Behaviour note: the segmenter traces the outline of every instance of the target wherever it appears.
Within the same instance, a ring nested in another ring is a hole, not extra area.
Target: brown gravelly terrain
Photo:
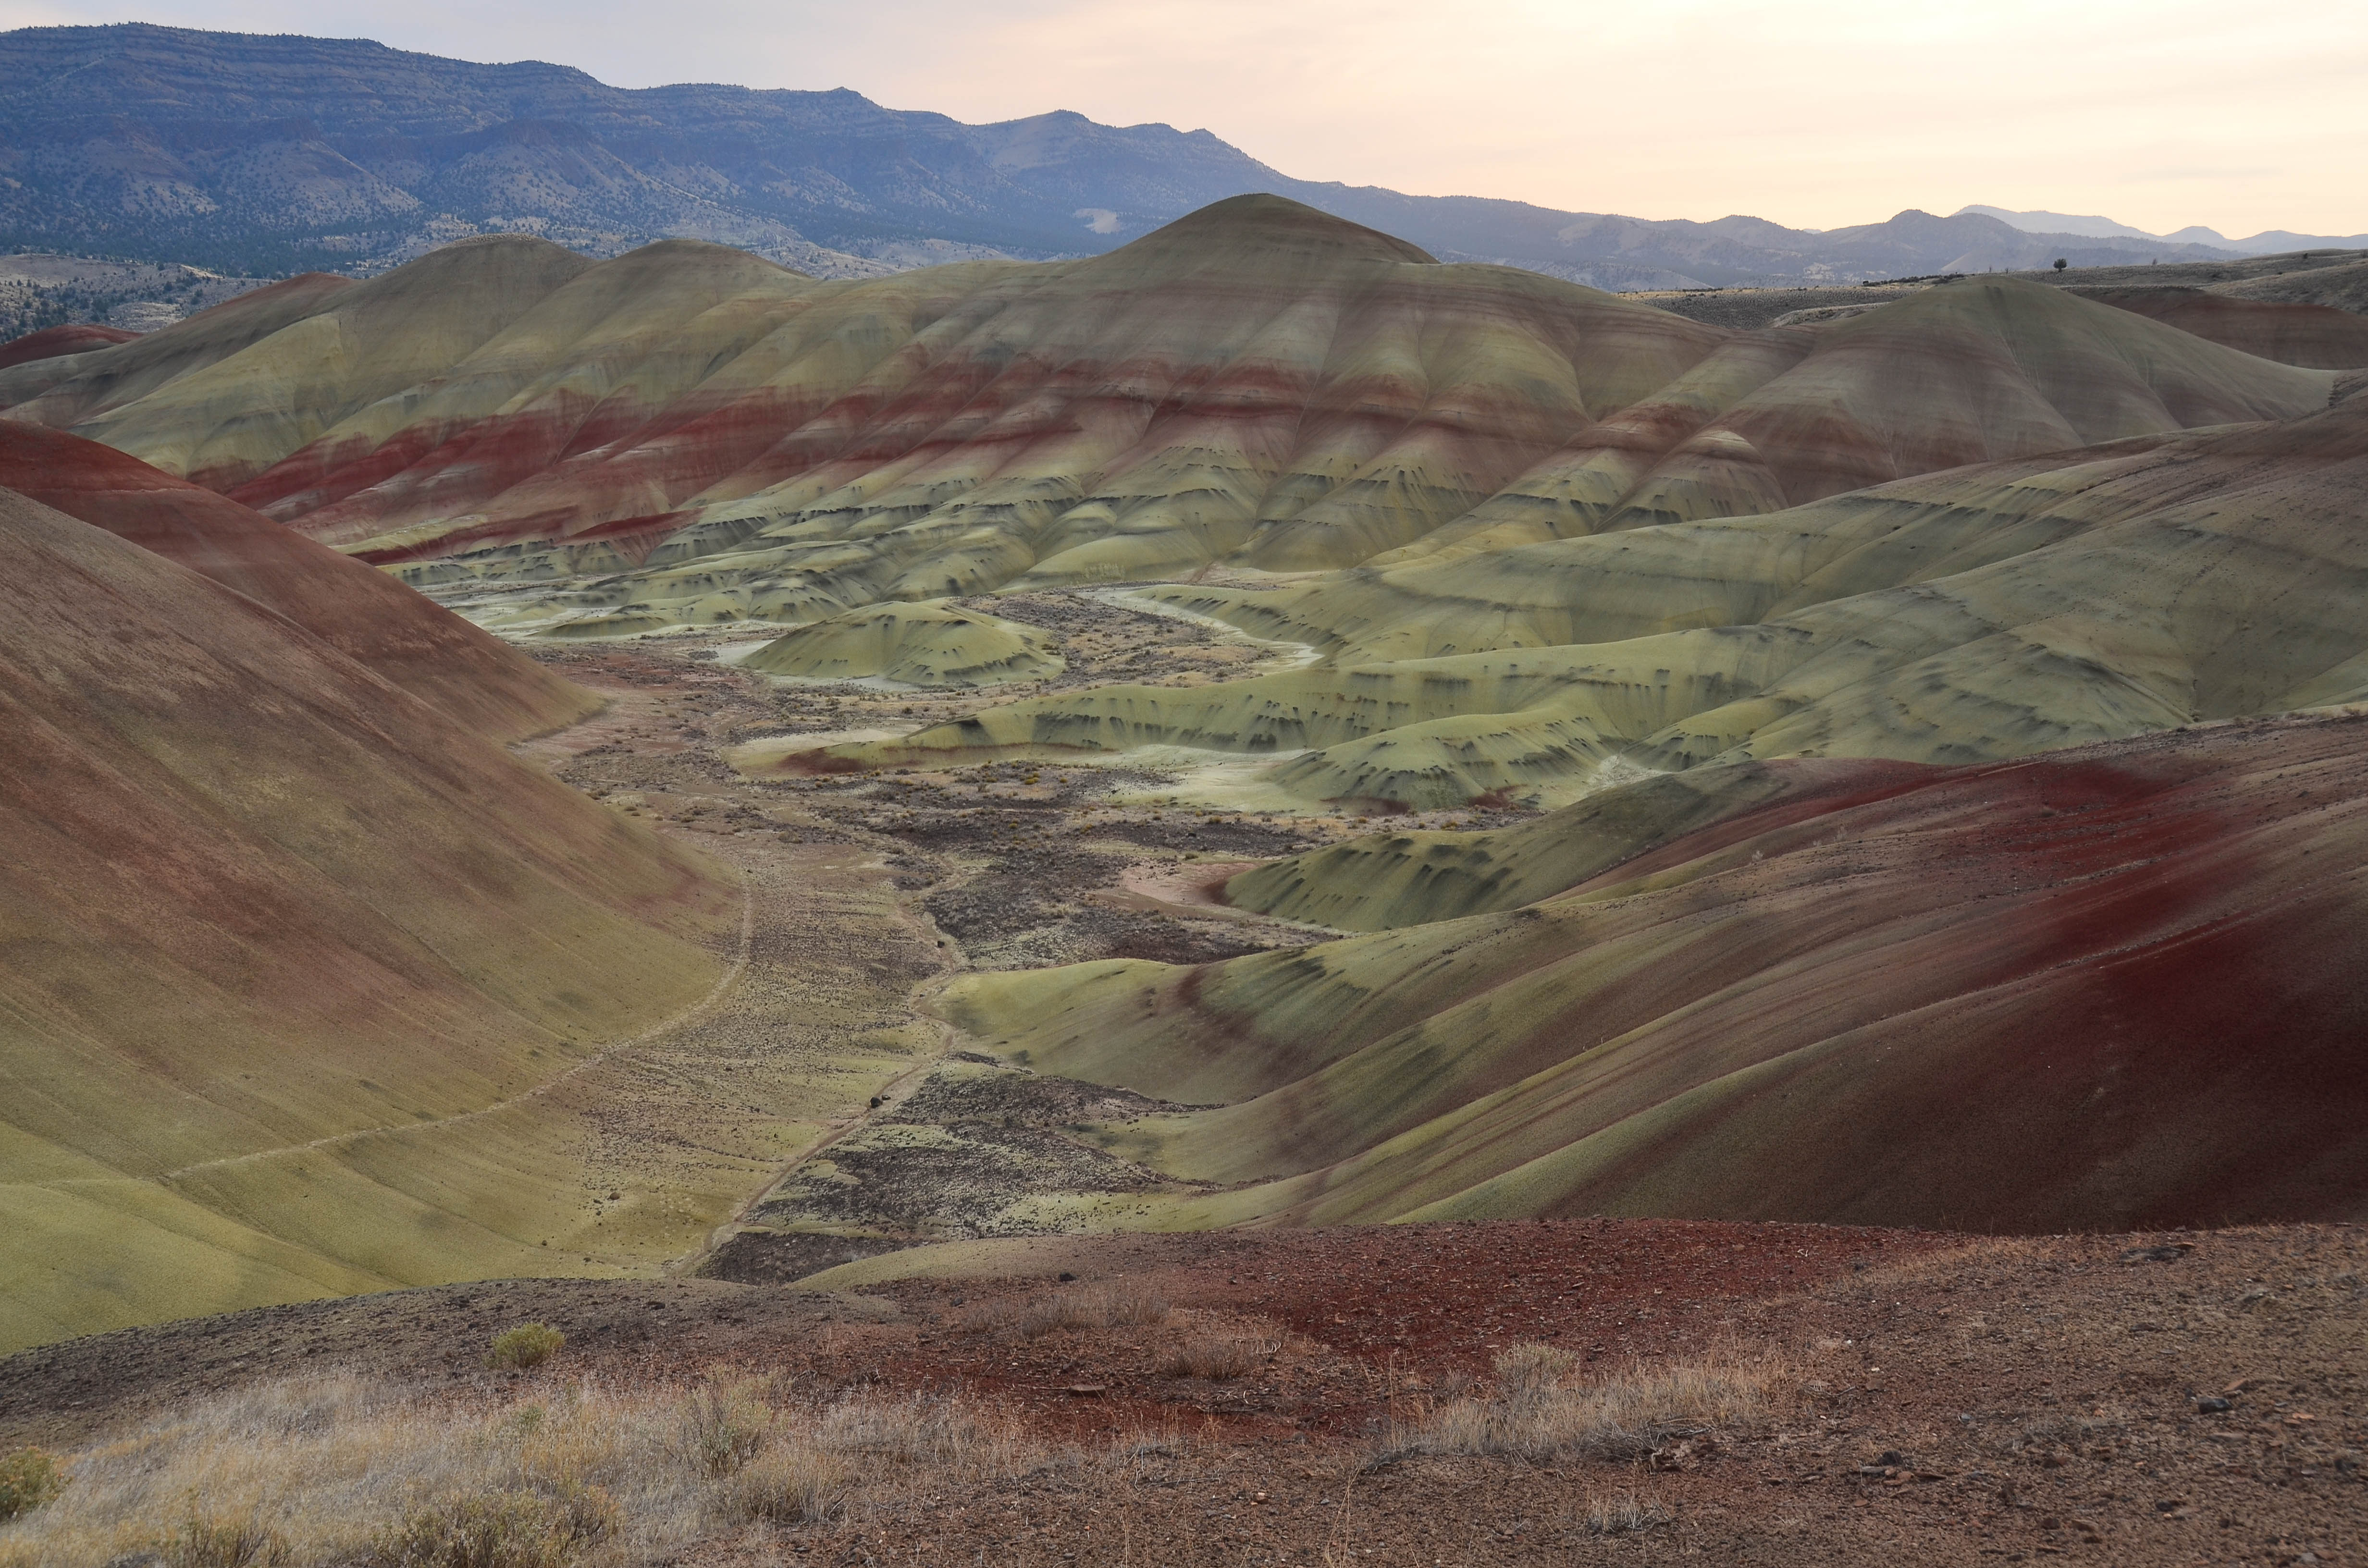
[[[549,1400],[572,1381],[666,1381],[716,1367],[770,1371],[821,1393],[969,1389],[1072,1455],[1001,1483],[930,1492],[807,1526],[723,1527],[674,1560],[682,1562],[1512,1563],[1701,1558],[1731,1562],[2021,1562],[2062,1554],[2111,1562],[2349,1562],[2368,1550],[2358,1466],[2368,1443],[2362,1229],[2341,1226],[2036,1239],[1662,1221],[1578,1221],[1008,1242],[970,1256],[965,1278],[909,1278],[839,1293],[701,1281],[539,1281],[442,1288],[243,1313],[57,1345],[0,1361],[0,1441],[80,1445],[188,1395],[318,1370],[355,1369],[469,1403]],[[1727,1356],[1781,1368],[1765,1412],[1728,1426],[1674,1433],[1627,1457],[1469,1457],[1422,1452],[1440,1408],[1492,1392],[1494,1355],[1521,1341],[1566,1347],[1580,1387]],[[539,1372],[495,1375],[477,1364],[490,1332],[534,1317],[564,1329],[569,1347]],[[1085,1300],[1167,1302],[1164,1321],[1067,1328],[1046,1307]],[[1238,1377],[1178,1371],[1178,1346],[1216,1338],[1252,1346]]]

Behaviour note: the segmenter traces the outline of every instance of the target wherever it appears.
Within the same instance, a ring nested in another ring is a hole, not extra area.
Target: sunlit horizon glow
[[[1707,220],[1736,212],[1820,230],[1877,221],[1911,207],[1945,214],[1971,203],[2107,217],[2159,233],[2199,223],[2237,239],[2269,228],[2341,236],[2368,230],[2368,7],[2342,0],[2241,9],[2185,0],[1898,9],[1695,0],[1608,6],[1496,0],[1453,7],[1392,0],[1006,0],[992,8],[946,0],[878,0],[865,8],[801,0],[723,0],[653,23],[648,7],[612,0],[519,0],[494,14],[448,1],[394,9],[342,0],[151,0],[135,12],[73,0],[0,0],[0,26],[139,21],[232,30],[357,37],[462,60],[552,60],[622,87],[700,81],[805,89],[848,87],[887,106],[985,123],[1069,108],[1105,122],[1205,129],[1288,176],[1429,194],[1497,197],[1579,210]]]

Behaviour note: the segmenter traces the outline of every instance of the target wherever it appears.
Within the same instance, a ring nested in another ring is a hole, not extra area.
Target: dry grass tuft
[[[1111,1325],[1151,1325],[1164,1323],[1171,1313],[1170,1304],[1166,1299],[1148,1290],[1113,1286],[1105,1288],[1099,1293],[1104,1307],[1106,1323]]]
[[[2019,1270],[2046,1260],[2060,1250],[2052,1237],[1982,1236],[1961,1244],[1920,1253],[1835,1279],[1827,1289],[1882,1290],[1993,1270]]]
[[[363,1561],[370,1568],[565,1568],[589,1549],[618,1534],[621,1515],[612,1496],[599,1487],[575,1486],[547,1494],[520,1490],[488,1495],[463,1495],[416,1512],[381,1537]]]
[[[564,1346],[564,1336],[560,1331],[541,1324],[526,1324],[503,1331],[493,1337],[486,1364],[495,1369],[521,1369],[533,1368],[545,1362]]]
[[[1091,1330],[1121,1325],[1148,1325],[1166,1322],[1171,1311],[1169,1303],[1155,1292],[1133,1287],[1111,1285],[1079,1290],[1060,1291],[1045,1297],[993,1302],[972,1310],[958,1320],[958,1326],[972,1332],[1012,1331],[1030,1340],[1059,1330]]]
[[[562,1568],[573,1562],[666,1559],[721,1528],[757,1519],[790,1523],[910,1505],[914,1497],[1028,1474],[1048,1460],[1007,1415],[952,1397],[789,1397],[766,1380],[712,1376],[698,1383],[628,1386],[588,1381],[512,1394],[450,1398],[354,1378],[271,1385],[202,1402],[64,1457],[74,1484],[0,1528],[0,1568],[100,1568],[117,1558],[161,1559],[167,1568],[268,1568],[285,1562],[369,1568]],[[205,1518],[190,1521],[191,1499],[204,1499]]]
[[[839,1512],[850,1486],[850,1471],[839,1459],[810,1448],[782,1448],[759,1456],[737,1473],[731,1494],[732,1509],[742,1518],[786,1524],[825,1520]]]
[[[1579,1520],[1589,1534],[1612,1536],[1631,1534],[1674,1522],[1675,1514],[1656,1500],[1639,1497],[1634,1490],[1626,1490],[1616,1494],[1590,1496]]]
[[[276,1568],[293,1560],[287,1541],[276,1531],[250,1517],[237,1520],[190,1518],[157,1544],[156,1554],[165,1568]]]
[[[1213,1381],[1226,1381],[1242,1377],[1261,1366],[1282,1347],[1280,1339],[1243,1333],[1194,1334],[1166,1349],[1157,1360],[1157,1370],[1161,1376],[1171,1378],[1200,1378]]]
[[[1793,1380],[1790,1365],[1769,1353],[1721,1352],[1690,1361],[1631,1365],[1594,1381],[1581,1381],[1570,1354],[1550,1346],[1520,1344],[1496,1358],[1494,1388],[1484,1393],[1455,1398],[1432,1408],[1394,1441],[1390,1454],[1515,1455],[1540,1460],[1571,1452],[1618,1460],[1643,1459],[1674,1440],[1718,1429],[1739,1429],[1761,1425]]]

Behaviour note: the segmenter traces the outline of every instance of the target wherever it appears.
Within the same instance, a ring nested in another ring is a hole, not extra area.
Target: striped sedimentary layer
[[[1322,663],[1250,680],[1190,688],[1117,687],[1030,698],[901,739],[835,748],[841,763],[925,759],[986,746],[1117,751],[1155,743],[1281,755],[1271,779],[1307,799],[1448,806],[1487,795],[1557,802],[1599,785],[1609,764],[1666,771],[1758,757],[1844,756],[1946,763],[2017,756],[2187,723],[2368,700],[2368,544],[2357,524],[2368,488],[2368,399],[2294,421],[2129,440],[2039,459],[1951,470],[1764,516],[1650,526],[1490,551],[1414,558],[1266,590],[1168,587],[1160,596],[1258,633],[1318,646]]]
[[[828,284],[718,246],[673,241],[598,265],[520,236],[470,240],[364,284],[307,277],[244,297],[132,344],[0,370],[9,416],[92,436],[440,591],[499,596],[473,612],[513,630],[605,634],[748,619],[796,626],[870,605],[996,588],[1181,576],[1212,564],[1288,574],[1781,508],[1937,468],[2192,426],[2294,415],[2325,404],[2332,373],[2270,362],[2137,315],[2030,284],[1966,282],[1840,322],[1738,335],[1511,267],[1440,264],[1411,245],[1272,197],[1224,201],[1106,256],[1062,264],[973,263]]]
[[[527,1092],[698,998],[714,982],[734,900],[708,866],[509,756],[497,741],[582,710],[585,698],[402,587],[225,502],[109,453],[79,463],[70,437],[0,447],[10,471],[96,522],[0,489],[0,1347],[189,1313],[431,1280],[550,1270],[542,1242],[577,1220],[564,1139],[537,1125]],[[530,1108],[504,1120],[472,1119],[505,1103]]]
[[[1504,833],[1387,836],[1235,880],[1239,895],[1287,912],[1386,928],[1315,947],[1191,968],[1128,961],[965,979],[948,996],[951,1017],[1027,1066],[1214,1108],[1101,1128],[1111,1151],[1190,1178],[1246,1185],[1163,1210],[1151,1224],[1312,1223],[1604,1212],[2044,1231],[2361,1216],[2368,1208],[2368,1084],[2356,1050],[2368,1013],[2356,976],[2368,953],[2368,800],[2361,782],[2368,721],[2352,716],[2220,725],[1979,767],[1795,760],[1707,769],[1686,789]]]

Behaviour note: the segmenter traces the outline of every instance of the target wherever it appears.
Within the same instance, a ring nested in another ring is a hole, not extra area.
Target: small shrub
[[[740,1470],[762,1449],[777,1414],[767,1400],[771,1391],[769,1381],[761,1379],[711,1379],[689,1391],[682,1404],[682,1419],[686,1444],[696,1465],[711,1476],[727,1476]]]
[[[598,1487],[576,1486],[550,1494],[523,1491],[466,1496],[416,1512],[380,1540],[367,1562],[370,1568],[565,1568],[588,1550],[617,1533],[620,1511],[609,1494]]]
[[[1165,1322],[1172,1310],[1165,1299],[1150,1291],[1124,1287],[1107,1287],[1086,1290],[1059,1291],[1042,1299],[996,1301],[973,1309],[961,1317],[959,1326],[974,1333],[1011,1329],[1029,1340],[1063,1329],[1094,1329],[1120,1325],[1146,1325]]]
[[[545,1362],[564,1346],[564,1335],[543,1324],[527,1324],[504,1330],[493,1337],[486,1365],[497,1369],[529,1369]]]
[[[1161,1375],[1173,1378],[1193,1377],[1224,1381],[1247,1375],[1279,1349],[1281,1343],[1272,1339],[1239,1334],[1192,1335],[1169,1347],[1161,1357],[1156,1367]]]
[[[0,1524],[11,1520],[54,1499],[64,1488],[64,1476],[53,1456],[36,1447],[22,1447],[0,1458]]]
[[[780,1523],[818,1522],[828,1518],[842,1506],[849,1477],[842,1461],[806,1448],[778,1447],[757,1457],[741,1468],[730,1485],[729,1497],[734,1510],[746,1519]]]
[[[1545,1346],[1523,1344],[1508,1349],[1496,1361],[1496,1387],[1488,1397],[1458,1397],[1436,1409],[1419,1429],[1402,1439],[1399,1450],[1476,1455],[1505,1454],[1541,1459],[1573,1451],[1607,1459],[1643,1459],[1674,1437],[1718,1428],[1754,1426],[1764,1419],[1779,1392],[1792,1384],[1791,1369],[1773,1357],[1725,1352],[1690,1361],[1630,1366],[1588,1383],[1573,1382],[1573,1362],[1565,1353]]]
[[[1534,1408],[1560,1391],[1564,1381],[1577,1366],[1576,1357],[1568,1351],[1542,1344],[1525,1343],[1509,1347],[1495,1358],[1497,1402],[1512,1407]]]
[[[1089,1329],[1103,1326],[1103,1318],[1097,1301],[1081,1292],[1061,1292],[1021,1308],[1013,1320],[1013,1324],[1023,1337],[1033,1339],[1055,1331],[1069,1329]]]
[[[291,1561],[291,1552],[279,1534],[253,1518],[235,1521],[191,1518],[161,1544],[159,1554],[165,1568],[272,1568]]]
[[[1620,1535],[1634,1533],[1673,1522],[1674,1515],[1657,1501],[1639,1498],[1634,1491],[1611,1495],[1590,1497],[1581,1519],[1585,1528],[1593,1535]]]
[[[1112,1287],[1102,1293],[1106,1322],[1113,1325],[1150,1325],[1166,1322],[1170,1312],[1170,1305],[1166,1299],[1144,1290]]]

